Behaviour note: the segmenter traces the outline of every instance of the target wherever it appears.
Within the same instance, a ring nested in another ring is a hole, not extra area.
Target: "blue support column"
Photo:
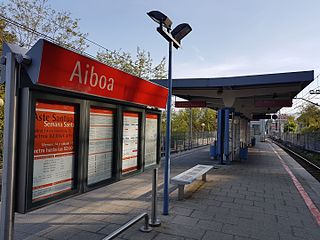
[[[230,110],[229,108],[225,108],[224,111],[224,137],[223,135],[224,142],[223,149],[224,147],[223,153],[224,151],[224,163],[226,164],[230,164],[230,159],[229,152],[230,154],[229,147],[229,140],[230,136],[229,131],[230,124],[229,123],[229,118]]]
[[[222,149],[223,141],[223,134],[222,136],[223,130],[223,109],[219,109],[218,112],[217,132],[217,144],[216,148],[218,161],[222,164],[223,162],[223,147]]]

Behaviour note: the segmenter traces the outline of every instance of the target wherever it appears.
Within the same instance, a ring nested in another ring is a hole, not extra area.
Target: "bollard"
[[[140,229],[141,232],[151,232],[152,230],[152,229],[149,225],[149,216],[146,214],[144,217],[144,224]]]
[[[153,168],[152,186],[152,201],[151,218],[149,222],[149,225],[153,227],[156,227],[161,225],[161,221],[157,218],[157,193],[158,185],[157,187],[158,173],[158,168],[155,168],[154,170]]]

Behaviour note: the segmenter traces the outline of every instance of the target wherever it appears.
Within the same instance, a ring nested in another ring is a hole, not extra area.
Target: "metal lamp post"
[[[202,145],[204,145],[204,131],[205,123],[203,123],[201,124],[202,128]]]
[[[164,171],[164,182],[163,211],[163,215],[168,215],[169,205],[169,189],[170,167],[170,154],[171,132],[171,109],[172,87],[172,45],[177,49],[181,46],[180,43],[185,36],[192,31],[192,29],[189,24],[185,23],[180,24],[171,31],[172,21],[164,14],[158,11],[151,11],[147,13],[150,18],[160,25],[157,30],[169,43],[169,50],[168,73],[168,94],[166,124],[165,154]]]

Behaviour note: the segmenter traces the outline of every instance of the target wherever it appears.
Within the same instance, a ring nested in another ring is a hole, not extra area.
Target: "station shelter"
[[[2,62],[2,79],[6,84],[5,126],[4,171],[4,180],[3,189],[16,199],[14,208],[12,198],[7,193],[3,198],[11,209],[20,213],[25,213],[57,201],[101,187],[150,169],[157,168],[160,160],[160,136],[161,108],[165,108],[167,100],[168,90],[164,87],[108,66],[96,60],[45,40],[41,38],[32,48],[25,49],[13,44],[4,44]],[[3,202],[3,212],[8,209]]]
[[[251,139],[250,132],[250,122],[256,120],[276,118],[275,114],[283,107],[291,107],[293,98],[314,79],[314,71],[308,71],[290,72],[271,74],[229,77],[209,78],[195,78],[173,79],[172,93],[176,96],[192,102],[205,102],[205,105],[209,108],[217,110],[217,141],[213,147],[215,155],[222,164],[228,164],[232,161],[240,159],[246,159],[249,145],[254,145],[254,139]],[[163,86],[167,86],[167,80],[152,80]]]

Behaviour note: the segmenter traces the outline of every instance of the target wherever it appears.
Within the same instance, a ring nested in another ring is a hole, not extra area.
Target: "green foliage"
[[[166,78],[165,59],[163,58],[159,64],[153,67],[152,61],[149,51],[141,50],[138,46],[136,55],[134,60],[130,53],[118,51],[114,50],[115,51],[102,51],[97,53],[97,58],[102,62],[108,65],[116,68],[128,73],[148,80],[153,79],[161,79]]]
[[[284,132],[295,133],[297,130],[298,125],[295,120],[294,116],[289,116],[286,123],[284,125]]]
[[[80,32],[79,23],[80,19],[73,19],[70,12],[66,11],[57,11],[48,4],[48,0],[10,0],[6,3],[2,3],[0,6],[0,14],[32,30],[31,32],[22,27],[18,27],[12,24],[7,24],[7,31],[16,36],[18,44],[27,48],[31,47],[39,38],[35,31],[42,33],[54,39],[59,43],[75,49],[81,51],[88,47],[84,38],[89,34]]]
[[[300,115],[297,119],[298,123],[299,123],[300,127],[302,133],[311,132],[315,132],[320,131],[320,108],[314,105],[309,104],[302,108],[302,112],[301,110]]]
[[[212,131],[216,130],[217,125],[216,120],[216,111],[211,109],[203,108],[191,108],[192,118],[192,132]],[[190,129],[190,109],[183,109],[172,112],[172,119],[171,124],[172,133],[189,133]],[[163,113],[162,118],[162,134],[166,133],[165,132],[166,117],[166,113]]]
[[[0,54],[1,56],[3,42],[16,43],[27,48],[31,47],[39,38],[35,31],[40,32],[54,39],[59,43],[77,50],[82,51],[88,47],[84,39],[88,34],[79,32],[79,19],[73,19],[70,12],[64,11],[57,11],[51,8],[47,0],[9,0],[8,2],[0,4],[0,14],[5,17],[10,19],[32,30],[32,31],[26,29],[20,26],[20,27],[7,22],[3,19],[0,18]],[[4,107],[0,105],[0,169],[2,166],[2,156],[4,117]],[[4,85],[0,85],[0,98],[4,100]]]
[[[0,19],[0,57],[2,53],[2,47],[4,42],[11,43],[16,42],[16,36],[12,33],[6,30],[7,25],[5,21]]]

